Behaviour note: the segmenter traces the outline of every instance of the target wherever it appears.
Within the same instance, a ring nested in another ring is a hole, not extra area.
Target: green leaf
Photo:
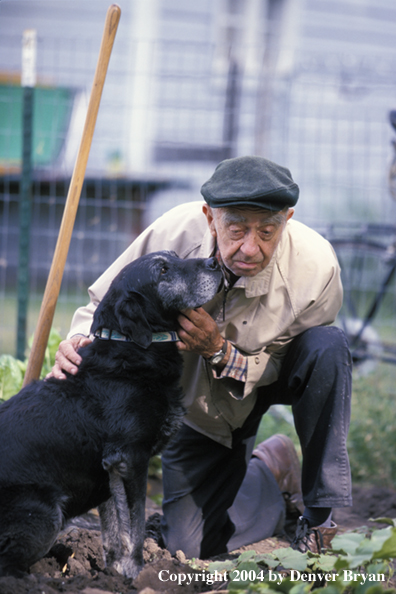
[[[233,569],[229,573],[229,580],[228,590],[238,590],[245,589],[255,579],[250,579],[250,576],[258,576],[261,571],[263,571],[255,562],[249,561],[243,561],[242,563],[238,563],[238,567]]]
[[[237,560],[237,564],[239,567],[239,564],[257,557],[256,552],[253,550],[247,550],[240,554]]]
[[[363,534],[350,532],[337,536],[333,539],[332,546],[333,551],[343,553],[336,562],[334,568],[338,570],[349,568],[355,568],[361,566],[366,566],[372,559],[391,559],[396,558],[396,528],[391,525],[386,528],[380,529],[373,531],[370,538],[366,538]]]
[[[277,557],[272,553],[264,553],[256,556],[255,559],[257,563],[263,563],[269,567],[270,568],[274,568],[278,566],[279,565],[279,561]]]
[[[381,517],[377,518],[370,518],[369,521],[379,523],[383,523],[388,524],[392,526],[396,527],[396,519],[385,517]]]
[[[248,586],[247,594],[254,592],[266,593],[270,592],[272,594],[276,591],[284,594],[288,594],[297,588],[297,593],[309,592],[310,586],[303,583],[297,582],[293,582],[288,578],[283,577],[282,582],[274,581],[269,582],[267,578],[264,582],[259,581],[255,583]]]
[[[335,536],[331,544],[332,548],[332,551],[338,552],[342,551],[347,554],[353,554],[356,550],[360,544],[365,538],[364,534],[352,532],[347,532]]]
[[[235,569],[236,565],[235,561],[229,560],[225,560],[227,561],[219,561],[211,562],[208,566],[208,572],[213,573],[217,570],[217,572],[221,573],[225,571],[230,571],[234,569]]]
[[[350,564],[349,559],[348,559],[344,556],[339,556],[334,565],[334,570],[338,572],[344,570],[342,569],[346,569],[350,568]]]
[[[289,547],[287,548],[278,549],[275,551],[273,551],[274,556],[278,559],[281,565],[286,569],[295,569],[299,571],[305,570],[308,566],[308,562],[309,558],[307,553],[302,553]]]
[[[388,559],[396,557],[396,528],[386,527],[388,528],[373,531],[371,538],[364,538],[356,549],[352,554],[347,556],[350,564],[351,569],[360,565],[365,565],[373,559]]]
[[[336,581],[336,582],[326,586],[325,593],[326,594],[338,594],[342,593],[345,589],[345,586],[340,582]],[[315,592],[319,591],[315,589]]]
[[[21,389],[25,370],[24,364],[10,355],[5,354],[0,357],[0,399],[4,401],[7,400]]]
[[[378,583],[368,582],[364,583],[362,583],[357,586],[355,590],[355,594],[383,594],[384,592],[383,586]]]
[[[373,559],[392,559],[396,558],[396,528],[392,527],[381,530],[375,531],[372,536],[372,540],[374,540],[382,544],[381,548],[376,550],[373,556]],[[385,533],[387,533],[388,538],[384,540]]]
[[[336,563],[339,558],[338,556],[327,553],[325,554],[321,554],[317,557],[312,559],[309,563],[310,567],[318,571],[326,573],[330,573],[334,568]]]
[[[269,584],[260,582],[257,582],[253,584],[249,584],[248,588],[244,590],[242,590],[248,594],[274,594],[274,590]]]
[[[374,561],[374,562],[368,565],[366,569],[367,574],[368,573],[382,573],[388,576],[390,567],[388,563],[386,562]]]
[[[301,582],[299,582],[291,588],[289,592],[289,594],[305,594],[311,590],[312,589],[312,585],[307,583]]]

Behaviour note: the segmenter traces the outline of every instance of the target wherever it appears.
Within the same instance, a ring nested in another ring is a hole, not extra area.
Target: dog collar
[[[133,340],[115,330],[111,330],[106,328],[102,328],[102,329],[95,332],[94,337],[104,340],[110,340],[126,342],[134,342]],[[158,343],[161,342],[175,342],[180,340],[180,339],[177,333],[173,331],[169,331],[167,332],[158,332],[152,334],[152,342]]]

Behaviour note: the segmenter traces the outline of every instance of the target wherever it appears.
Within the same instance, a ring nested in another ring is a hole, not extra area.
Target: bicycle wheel
[[[367,373],[373,369],[378,361],[396,364],[396,301],[395,282],[396,258],[394,252],[382,244],[371,240],[357,239],[355,240],[333,240],[332,244],[337,255],[341,268],[341,274],[344,290],[344,298],[343,305],[336,322],[346,333],[349,343],[355,367],[359,369],[361,373]]]

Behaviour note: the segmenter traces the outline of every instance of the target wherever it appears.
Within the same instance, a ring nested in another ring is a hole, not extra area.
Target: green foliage
[[[12,356],[7,354],[0,355],[0,403],[7,400],[21,389],[27,366],[27,359],[22,362]],[[40,378],[44,378],[49,373],[55,361],[55,354],[62,339],[58,331],[52,328],[50,334],[46,350]],[[30,348],[33,339],[29,341]]]
[[[396,433],[394,429],[394,421],[396,414],[395,373],[395,365],[378,365],[377,369],[371,374],[361,378],[353,378],[352,414],[348,440],[348,448],[351,466],[352,476],[354,483],[360,482],[392,487],[396,482]]]
[[[374,530],[369,537],[361,533],[348,532],[340,535],[336,535],[332,543],[332,550],[336,552],[342,553],[343,556],[338,558],[335,565],[336,568],[347,568],[354,569],[362,566],[366,567],[374,560],[390,560],[396,557],[396,529],[394,525],[391,525],[386,528]]]
[[[354,375],[353,384],[351,423],[348,438],[348,449],[351,467],[352,477],[354,484],[363,483],[380,485],[386,487],[393,487],[396,483],[396,433],[394,429],[394,420],[396,416],[396,366],[392,365],[379,364],[371,374],[361,377]],[[284,407],[286,413],[282,415],[272,407],[268,413],[264,415],[259,428],[256,444],[276,433],[283,433],[292,439],[299,454],[300,447],[293,423],[288,422],[287,413],[291,407]]]
[[[259,428],[256,438],[256,444],[260,443],[275,434],[280,433],[286,435],[293,440],[298,452],[300,448],[299,442],[292,419],[291,407],[287,406],[282,407],[271,407],[268,413],[263,416]]]
[[[281,548],[265,554],[257,554],[253,551],[246,551],[236,559],[212,563],[207,567],[210,574],[227,572],[228,582],[228,590],[237,594],[273,594],[274,590],[286,594],[305,594],[315,589],[316,591],[325,589],[327,594],[396,594],[396,590],[390,587],[389,582],[393,574],[392,562],[396,557],[396,520],[382,518],[375,521],[382,521],[389,524],[386,528],[378,529],[365,533],[350,531],[334,537],[332,550],[320,555],[311,552],[301,553],[290,548]]]
[[[162,455],[158,454],[150,458],[150,460],[148,472],[148,476],[154,478],[161,479],[162,477],[162,467],[161,456]]]
[[[20,390],[26,369],[25,363],[16,359],[10,355],[5,354],[0,357],[0,401],[4,401],[8,399],[13,395]]]

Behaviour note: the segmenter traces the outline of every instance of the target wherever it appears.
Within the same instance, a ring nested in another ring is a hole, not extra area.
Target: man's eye
[[[243,230],[239,229],[230,229],[230,236],[233,238],[239,238],[243,236],[244,234]]]
[[[273,236],[274,232],[273,230],[265,230],[260,232],[260,236],[264,239],[268,240],[269,239]]]

